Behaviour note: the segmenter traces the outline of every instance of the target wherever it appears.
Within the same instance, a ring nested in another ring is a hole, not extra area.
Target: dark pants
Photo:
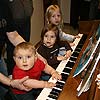
[[[28,18],[28,19],[24,21],[25,20],[17,20],[15,21],[16,29],[21,36],[28,42],[29,42],[30,38],[30,27],[31,23],[30,22],[30,18]],[[12,73],[13,68],[15,64],[14,60],[13,59],[13,53],[14,47],[12,43],[8,40],[7,41],[7,50],[6,48],[7,52],[7,64],[8,74],[11,75]]]
[[[36,100],[37,97],[41,91],[41,89],[35,89],[31,90],[31,91],[24,94],[16,94],[14,95],[16,99],[17,100]]]
[[[0,100],[6,100],[4,99],[6,92],[7,94],[8,89],[9,88],[5,85],[1,83],[0,84]],[[3,58],[1,58],[0,61],[0,73],[4,74],[6,77],[8,75],[6,65]]]

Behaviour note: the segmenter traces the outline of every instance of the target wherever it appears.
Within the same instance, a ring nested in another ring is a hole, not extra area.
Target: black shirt
[[[57,60],[57,58],[61,49],[64,48],[65,48],[65,51],[70,50],[72,50],[68,42],[66,41],[60,41],[59,43],[55,43],[55,45],[51,48],[46,47],[44,44],[41,44],[39,48],[37,50],[38,53],[46,59],[49,65],[56,69],[56,68],[60,62],[60,61]]]
[[[8,0],[0,0],[0,56],[1,58],[2,49],[6,41],[7,35],[6,37],[6,32],[11,32],[15,30],[15,27],[13,22],[12,15],[10,11]]]

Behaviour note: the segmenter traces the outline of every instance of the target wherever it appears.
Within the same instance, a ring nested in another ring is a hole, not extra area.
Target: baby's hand
[[[56,84],[51,82],[44,81],[44,88],[54,88],[52,87],[56,86]]]
[[[62,78],[62,76],[56,71],[52,73],[52,79],[61,80]]]

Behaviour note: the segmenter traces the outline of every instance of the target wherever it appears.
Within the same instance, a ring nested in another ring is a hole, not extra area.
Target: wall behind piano
[[[32,16],[31,25],[32,23],[31,28],[31,34],[30,41],[34,44],[35,44],[40,40],[40,36],[42,28],[44,25],[44,17],[43,13],[44,15],[43,8],[43,0],[33,0],[33,3],[34,11]]]
[[[64,23],[70,23],[70,10],[71,0],[60,0],[60,6],[62,13]]]

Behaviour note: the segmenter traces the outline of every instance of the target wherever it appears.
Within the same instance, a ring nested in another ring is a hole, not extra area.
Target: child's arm
[[[48,61],[37,52],[37,55],[38,59],[42,60],[46,65],[47,62]]]
[[[43,81],[33,79],[29,79],[27,80],[23,83],[26,87],[31,88],[51,88],[55,86],[55,84],[51,82]]]
[[[68,34],[64,32],[62,32],[60,36],[61,40],[66,40],[72,42],[76,39],[74,38],[80,38],[80,36],[78,35],[74,35],[76,36],[69,34]]]
[[[73,42],[75,38],[74,37],[73,35],[68,34],[64,32],[61,32],[60,34],[60,38],[61,40],[65,40]]]
[[[56,79],[59,80],[57,79],[61,80],[61,78],[62,78],[60,74],[58,74],[58,72],[50,66],[47,64],[46,65],[44,71],[49,74],[52,75],[52,79]]]

